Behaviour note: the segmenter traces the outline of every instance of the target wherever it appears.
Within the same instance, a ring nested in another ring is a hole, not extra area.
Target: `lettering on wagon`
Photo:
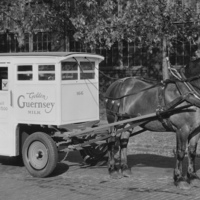
[[[32,93],[26,93],[26,95],[20,95],[18,98],[17,103],[19,108],[24,109],[29,109],[28,112],[28,114],[41,114],[40,111],[44,110],[45,113],[49,113],[53,110],[55,103],[56,102],[52,102],[48,101],[48,96],[38,92],[39,93],[30,92]]]
[[[0,111],[8,111],[8,107],[6,106],[4,101],[1,101],[0,104]]]

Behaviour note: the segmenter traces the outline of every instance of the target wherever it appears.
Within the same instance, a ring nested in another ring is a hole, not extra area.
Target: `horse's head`
[[[200,75],[200,58],[195,59],[197,60],[190,61],[188,65],[186,66],[185,71],[185,76],[188,78],[190,78]]]
[[[185,70],[185,74],[186,78],[190,78],[191,80],[190,82],[198,92],[200,95],[200,58],[197,58],[197,59],[190,61],[188,65],[186,65]],[[193,78],[195,79],[192,79]]]

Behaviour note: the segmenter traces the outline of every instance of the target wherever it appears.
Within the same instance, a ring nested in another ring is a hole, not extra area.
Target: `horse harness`
[[[167,110],[166,105],[165,99],[164,96],[166,84],[164,84],[164,81],[162,85],[158,87],[158,105],[156,110],[156,114],[158,118],[158,119],[162,124],[162,125],[166,130],[167,131],[173,131],[173,127],[170,121],[168,116],[163,116],[161,113],[166,110]]]
[[[175,80],[169,79],[166,80],[162,82],[164,84],[158,87],[158,108],[156,109],[156,113],[160,122],[161,122],[164,128],[169,131],[173,131],[173,128],[171,123],[169,119],[169,117],[166,117],[161,114],[164,111],[168,111],[166,110],[172,109],[179,105],[183,102],[186,101],[189,105],[199,107],[200,109],[200,96],[196,90],[194,88],[190,82],[191,79],[187,79],[181,71],[179,72],[175,69],[174,68],[170,68],[171,73],[175,78]],[[164,96],[165,90],[166,87],[168,83],[174,83],[176,86],[180,94],[181,95],[171,102],[167,104],[166,104]],[[184,94],[182,93],[179,85],[180,83],[184,84],[188,91],[188,92]],[[199,78],[200,78],[200,77],[194,77],[194,79]]]
[[[183,73],[179,73],[176,69],[172,68],[174,69],[170,69],[171,73],[175,79],[169,79],[165,80],[160,83],[157,83],[151,86],[140,91],[139,92],[147,91],[148,90],[152,88],[157,87],[158,89],[158,105],[156,111],[157,116],[159,121],[161,122],[163,127],[168,131],[174,131],[173,127],[169,119],[170,113],[165,112],[165,115],[163,115],[163,111],[166,111],[171,110],[185,101],[190,105],[188,106],[193,106],[200,107],[200,96],[196,91],[194,88],[185,77]],[[117,121],[134,117],[136,116],[130,116],[129,114],[120,112],[120,100],[128,96],[130,96],[138,93],[137,91],[136,93],[125,95],[121,97],[116,98],[112,98],[106,97],[106,102],[108,99],[112,99],[112,107],[113,111],[112,112],[114,115]],[[167,85],[167,84],[172,83],[176,84],[177,89],[179,90],[180,96],[175,99],[169,103],[166,104],[165,99],[165,89]],[[179,84],[182,82],[188,90],[188,92],[184,94],[181,92]],[[128,78],[125,78],[120,80],[121,84],[122,83]]]

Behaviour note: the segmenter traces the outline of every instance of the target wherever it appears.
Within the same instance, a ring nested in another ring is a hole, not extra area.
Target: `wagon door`
[[[12,109],[12,96],[11,89],[10,84],[11,86],[9,71],[9,67],[1,64],[0,67],[0,155],[13,155],[15,152],[15,138],[14,140],[15,135],[13,130],[13,126],[12,113],[11,115]]]
[[[61,94],[62,102],[61,106],[62,116],[62,124],[76,123],[97,120],[99,120],[99,94],[98,87],[99,89],[98,78],[98,62],[94,59],[87,60],[83,58],[79,58],[75,60],[73,59],[69,59],[61,63],[61,71],[62,75],[61,77],[62,81]]]

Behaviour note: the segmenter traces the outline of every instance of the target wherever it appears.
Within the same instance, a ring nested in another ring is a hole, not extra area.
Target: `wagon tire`
[[[48,135],[42,132],[36,132],[27,137],[23,145],[22,152],[23,161],[26,168],[30,174],[34,177],[39,177],[41,178],[49,176],[53,171],[56,167],[58,160],[58,153],[56,145],[52,138]]]

